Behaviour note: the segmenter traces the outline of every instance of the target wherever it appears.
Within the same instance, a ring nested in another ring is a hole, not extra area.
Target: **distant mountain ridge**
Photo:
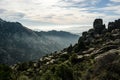
[[[49,31],[45,32],[45,31],[38,32],[42,35],[49,36],[53,36],[66,37],[72,37],[70,36],[76,37],[78,35],[72,34],[69,32],[61,31],[51,30],[53,31]]]
[[[77,40],[79,36],[75,35],[72,34],[67,32],[61,31],[62,32],[55,31],[43,32],[39,32],[31,30],[23,26],[21,23],[17,22],[8,22],[1,19],[0,20],[0,63],[11,64],[18,62],[20,62],[32,60],[36,59],[48,53],[54,52],[55,51],[60,50],[66,47],[71,44],[74,44]],[[63,42],[65,44],[60,44],[59,41]],[[57,40],[56,38],[57,36]],[[53,34],[50,34],[51,33]]]
[[[59,31],[53,30],[51,31],[46,31],[48,32],[43,31],[39,32],[36,32],[38,35],[43,36],[48,39],[53,41],[59,44],[60,45],[62,45],[67,46],[65,47],[64,47],[65,49],[69,44],[70,46],[70,43],[74,45],[74,44],[78,41],[73,39],[79,38],[79,36],[74,34],[69,33],[71,32]],[[63,39],[64,39],[64,40],[63,41]]]

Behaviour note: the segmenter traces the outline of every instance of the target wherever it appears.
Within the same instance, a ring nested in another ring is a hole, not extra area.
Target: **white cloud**
[[[12,18],[17,17],[17,15],[9,16],[9,15],[13,14],[10,12],[14,12],[18,13],[16,12],[24,13],[25,15],[25,16],[21,18],[27,19],[39,21],[43,22],[46,21],[44,22],[49,22],[59,24],[72,24],[79,23],[83,24],[85,20],[86,22],[87,21],[86,18],[87,20],[89,15],[91,15],[90,13],[86,12],[82,12],[82,10],[87,10],[84,8],[79,8],[81,9],[75,8],[67,9],[63,7],[64,8],[58,7],[59,6],[68,6],[72,5],[71,3],[67,3],[63,1],[61,3],[60,0],[14,0],[12,3],[11,0],[2,0],[4,1],[0,2],[0,7],[9,11],[8,13],[4,13],[4,15],[6,15],[8,17]],[[46,19],[45,17],[50,15],[54,15],[53,17],[49,18]],[[85,0],[72,0],[76,2],[84,1]],[[74,15],[68,16],[64,16],[67,14],[69,14],[67,13],[72,14]],[[2,5],[6,5],[4,4],[8,3],[8,5],[4,6]],[[83,14],[86,15],[88,16],[83,16],[82,16]],[[56,4],[57,6],[55,6]]]
[[[84,25],[89,24],[87,25],[92,25],[93,20],[96,18],[100,17],[105,19],[106,21],[110,19],[111,15],[109,17],[105,17],[109,15],[103,12],[105,11],[114,12],[114,13],[119,14],[120,14],[120,6],[118,5],[109,5],[106,7],[100,8],[96,8],[95,5],[99,3],[100,0],[11,0],[1,0],[0,3],[0,9],[2,10],[0,14],[0,18],[1,17],[7,20],[19,21],[24,23],[27,27],[27,25],[35,26],[35,24],[39,25],[39,22],[44,23],[51,23],[64,25],[67,24],[79,24]],[[97,12],[89,12],[92,10],[104,11],[100,13],[96,11]],[[116,1],[120,1],[118,0],[110,0],[116,2]],[[115,18],[118,17],[117,15]],[[87,6],[89,7],[84,7]]]
[[[120,0],[111,0],[109,1],[116,2],[120,2]]]

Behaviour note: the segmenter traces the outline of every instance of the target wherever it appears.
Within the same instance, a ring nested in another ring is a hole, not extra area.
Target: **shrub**
[[[56,67],[55,75],[57,76],[62,80],[74,80],[73,75],[73,71],[68,65],[64,64],[61,64]]]
[[[1,65],[0,63],[0,80],[10,80],[12,71],[8,66],[4,65]]]
[[[75,54],[72,54],[72,56],[70,56],[69,60],[72,64],[76,64],[78,59],[77,58],[77,54],[73,53]]]
[[[62,61],[66,61],[65,60],[69,59],[69,55],[67,54],[62,54],[60,57],[61,62]]]
[[[16,80],[32,80],[30,79],[26,76],[24,75],[20,75],[22,76],[18,76],[20,77]]]

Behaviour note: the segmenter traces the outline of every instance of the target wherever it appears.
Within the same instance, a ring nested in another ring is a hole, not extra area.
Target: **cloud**
[[[0,9],[0,17],[8,21],[8,20],[11,21],[16,21],[23,18],[25,15],[24,13],[19,12],[9,11],[5,9]]]
[[[116,2],[120,2],[120,0],[111,0],[109,1]]]
[[[119,18],[120,12],[120,3],[116,3],[120,1],[118,0],[11,0],[1,0],[0,3],[0,17],[6,20],[14,21],[18,21],[22,23],[27,26],[33,26],[46,25],[44,24],[51,25],[55,24],[68,25],[72,24],[71,25],[75,24],[84,25],[89,24],[87,25],[92,25],[93,20],[96,18],[104,18],[105,20],[105,22],[112,20],[116,18]]]
[[[4,13],[6,10],[4,9],[0,9],[0,14]]]
[[[19,12],[26,14],[27,15],[23,18],[29,19],[42,21],[46,20],[44,21],[50,21],[50,16],[48,15],[55,15],[53,20],[52,16],[51,19],[51,21],[55,21],[52,23],[59,23],[57,24],[65,22],[64,20],[66,20],[67,21],[66,23],[71,21],[67,20],[70,18],[71,20],[73,16],[73,20],[77,17],[82,17],[78,14],[81,14],[82,10],[86,10],[86,8],[78,8],[74,9],[75,4],[77,4],[81,2],[85,2],[87,0],[68,0],[70,1],[66,0],[63,1],[59,0],[13,0],[15,1],[11,3],[10,1],[12,0],[5,0],[1,2],[3,6],[5,3],[9,3],[6,7],[6,9],[8,9],[12,11]],[[73,7],[69,10],[67,9],[65,9],[65,7],[61,8],[63,7],[58,7],[60,6],[66,6],[71,7],[69,6]],[[72,15],[70,16],[72,17],[64,16],[68,14],[74,14]],[[48,20],[45,18],[49,18]],[[92,0],[88,1],[91,2],[91,1]],[[1,6],[1,7],[5,8],[2,6]],[[72,19],[71,22],[73,22]],[[83,4],[85,3],[80,3]],[[95,1],[97,0],[93,0]],[[63,20],[61,20],[62,18]],[[39,5],[36,5],[37,4]]]

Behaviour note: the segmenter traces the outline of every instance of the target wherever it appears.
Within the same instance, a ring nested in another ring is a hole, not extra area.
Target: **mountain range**
[[[55,51],[61,50],[66,47],[72,44],[76,43],[79,36],[68,32],[60,31],[54,31],[56,30],[46,32],[42,31],[41,32],[35,31],[34,31],[23,26],[21,23],[17,22],[11,22],[5,21],[1,19],[0,20],[0,63],[8,64],[12,64],[20,62],[28,61],[38,59],[38,58],[43,56],[47,54],[47,53],[51,53]]]

